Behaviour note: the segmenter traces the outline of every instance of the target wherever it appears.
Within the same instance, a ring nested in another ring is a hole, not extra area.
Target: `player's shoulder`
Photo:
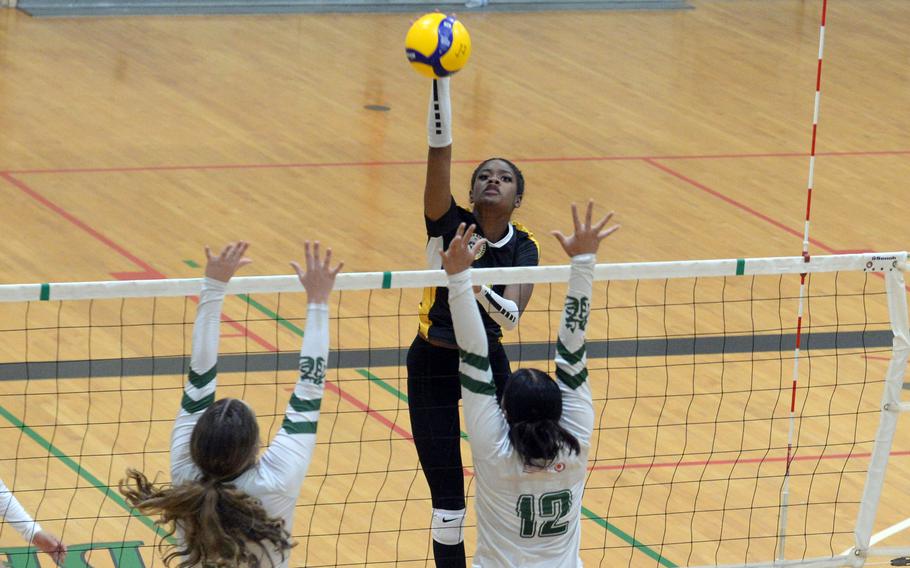
[[[532,231],[523,224],[517,221],[512,221],[512,225],[514,230],[516,243],[519,247],[524,247],[533,248],[539,256],[540,252],[540,243]]]

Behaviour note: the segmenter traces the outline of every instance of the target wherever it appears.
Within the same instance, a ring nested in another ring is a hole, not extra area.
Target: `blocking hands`
[[[232,276],[241,268],[251,263],[252,260],[244,256],[249,247],[249,243],[244,241],[240,241],[235,243],[230,243],[224,247],[220,254],[214,255],[208,246],[204,247],[207,261],[205,271],[205,277],[213,279],[225,283],[229,282]]]
[[[614,225],[604,228],[614,215],[613,211],[592,225],[593,207],[593,199],[588,202],[584,223],[579,218],[577,208],[574,202],[571,206],[574,228],[574,232],[568,236],[557,230],[552,231],[553,236],[557,239],[568,256],[572,257],[583,254],[596,254],[601,241],[619,229],[621,225]]]
[[[327,303],[337,275],[343,267],[343,261],[333,268],[330,267],[332,250],[327,248],[324,259],[320,257],[320,244],[318,240],[311,245],[310,241],[305,241],[305,255],[306,271],[296,262],[290,262],[307,293],[309,303],[323,304]]]
[[[475,231],[475,225],[466,228],[466,223],[461,223],[458,228],[454,237],[445,251],[440,251],[443,267],[448,275],[456,274],[468,269],[475,259],[475,255],[480,248],[485,243],[485,239],[480,239],[472,245],[470,241]]]

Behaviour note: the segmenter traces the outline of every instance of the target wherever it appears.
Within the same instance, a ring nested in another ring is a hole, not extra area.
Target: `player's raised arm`
[[[558,384],[563,394],[563,414],[560,421],[566,429],[584,443],[589,443],[593,427],[593,411],[591,393],[587,381],[588,376],[585,337],[589,315],[596,253],[601,241],[618,229],[618,224],[605,228],[612,217],[612,212],[596,223],[592,223],[593,201],[589,201],[584,221],[580,221],[576,205],[572,204],[574,231],[569,237],[558,231],[552,231],[571,260],[570,278],[563,311],[558,332],[556,363]]]
[[[324,259],[320,257],[320,245],[318,241],[311,245],[308,240],[305,244],[305,269],[295,262],[291,263],[307,293],[308,304],[306,325],[300,354],[299,377],[286,408],[285,417],[279,432],[262,458],[260,471],[267,471],[272,475],[277,486],[287,493],[296,497],[306,474],[316,443],[316,434],[322,399],[329,352],[329,315],[328,300],[336,278],[344,263],[331,267],[332,250],[327,249]]]
[[[242,267],[252,262],[245,254],[249,246],[247,242],[242,241],[226,245],[220,253],[215,256],[207,246],[205,252],[207,260],[193,331],[192,351],[189,374],[186,382],[180,410],[172,432],[171,471],[180,478],[181,472],[193,467],[189,449],[190,436],[199,417],[215,400],[218,349],[220,337],[220,326],[222,307],[227,285],[234,273]]]
[[[435,221],[442,217],[449,209],[452,201],[450,176],[451,172],[452,144],[452,121],[449,88],[450,79],[446,78],[432,80],[427,119],[428,150],[426,180],[424,196],[424,213],[429,220]]]
[[[474,232],[473,225],[466,230],[463,222],[446,251],[442,254],[443,264],[449,280],[448,291],[454,329],[460,353],[459,378],[461,383],[465,420],[473,453],[479,457],[487,458],[495,452],[498,445],[506,440],[508,428],[496,399],[496,391],[490,366],[488,341],[471,285],[471,274],[470,267],[477,251],[484,243],[480,240],[469,246],[470,239]]]

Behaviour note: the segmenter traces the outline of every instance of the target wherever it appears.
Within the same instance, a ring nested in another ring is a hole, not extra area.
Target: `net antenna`
[[[790,468],[794,454],[793,444],[796,418],[796,397],[799,372],[802,320],[803,320],[807,272],[800,273],[800,286],[798,300],[797,327],[793,361],[793,375],[791,387],[787,457],[785,464],[785,473],[781,491],[777,559],[781,561],[785,559],[787,523],[789,496]],[[810,262],[809,245],[811,202],[814,179],[817,134],[821,91],[821,78],[827,8],[827,0],[823,0],[821,15],[813,117],[809,163],[807,198],[802,251],[804,262]]]

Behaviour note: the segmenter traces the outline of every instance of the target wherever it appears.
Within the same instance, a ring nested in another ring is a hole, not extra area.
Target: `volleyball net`
[[[859,566],[869,554],[903,552],[902,548],[874,549],[873,531],[901,520],[902,477],[910,473],[897,424],[909,344],[903,252],[833,256],[598,265],[587,333],[589,372],[596,418],[582,513],[582,558],[587,566],[648,566],[770,565]],[[124,282],[0,285],[0,476],[41,524],[71,546],[66,566],[163,566],[155,547],[165,534],[151,519],[129,509],[115,488],[129,466],[168,481],[170,430],[179,405],[188,364],[199,279]],[[297,506],[291,566],[432,566],[429,493],[417,461],[408,419],[405,356],[417,328],[417,306],[423,286],[446,285],[442,271],[340,274],[330,303],[332,348],[315,453]],[[264,443],[277,433],[295,380],[307,300],[295,276],[234,277],[224,306],[218,395],[244,398],[258,413]],[[536,367],[554,373],[555,334],[563,303],[568,266],[474,270],[477,284],[532,282],[537,286],[519,327],[504,338],[513,368]],[[17,568],[52,564],[21,542],[11,525],[0,524],[0,562]],[[468,441],[463,442],[468,510],[466,544],[469,555],[475,545],[474,485]],[[801,274],[806,274],[802,329],[795,328]]]

